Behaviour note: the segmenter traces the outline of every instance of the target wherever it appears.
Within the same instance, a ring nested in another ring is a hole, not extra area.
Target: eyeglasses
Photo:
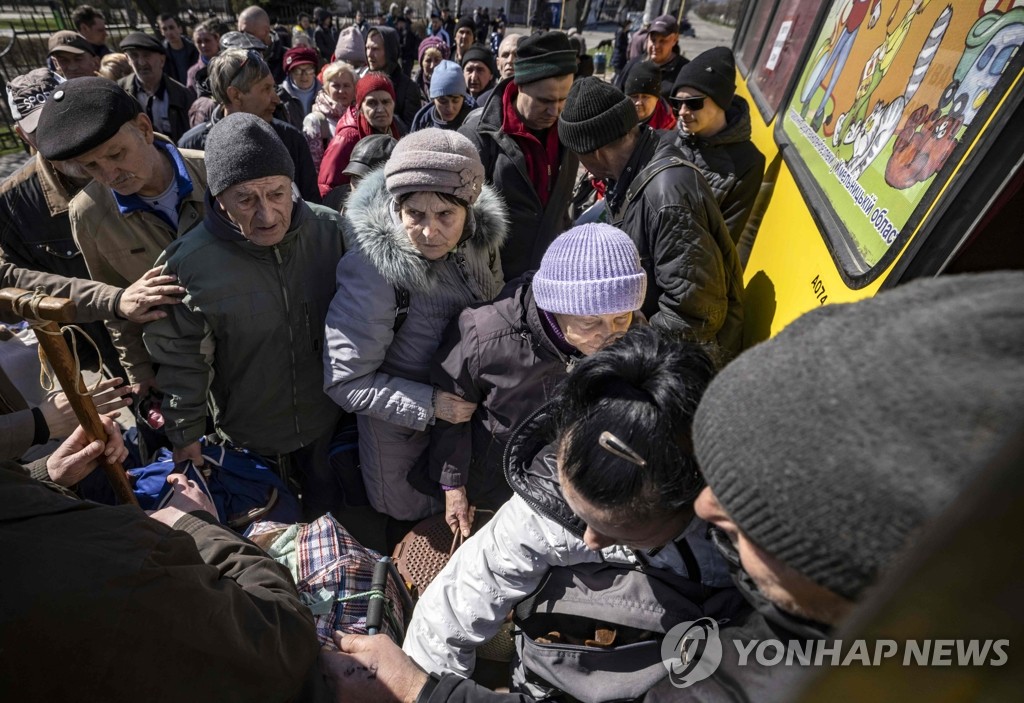
[[[313,67],[306,65],[298,67],[292,69],[291,73],[295,73],[301,76],[308,76],[315,75],[316,71]]]
[[[255,49],[248,49],[246,52],[246,56],[238,67],[231,79],[227,84],[230,86],[238,79],[250,59],[259,64],[266,65],[262,54]]]
[[[670,98],[670,101],[674,107],[678,109],[685,106],[690,111],[695,112],[703,109],[707,96],[698,96],[700,97],[678,98],[679,97]]]

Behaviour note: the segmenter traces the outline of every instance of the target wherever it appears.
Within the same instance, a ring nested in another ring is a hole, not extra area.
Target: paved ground
[[[30,157],[23,151],[11,154],[0,155],[0,178],[5,178],[12,173]]]

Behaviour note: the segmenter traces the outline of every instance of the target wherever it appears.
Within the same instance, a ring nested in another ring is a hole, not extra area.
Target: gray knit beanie
[[[398,141],[385,167],[386,189],[395,198],[406,193],[427,192],[438,192],[453,195],[472,205],[480,195],[484,178],[484,169],[478,152],[469,139],[455,131],[436,128],[426,128],[413,133]]]
[[[637,249],[628,234],[608,224],[592,223],[577,226],[558,236],[544,253],[540,266],[533,278],[532,288],[537,307],[548,312],[580,316],[624,313],[640,309],[645,298],[647,282]]]
[[[853,600],[894,562],[916,533],[950,504],[1019,426],[1024,407],[1024,272],[1000,272],[919,280],[859,303],[821,307],[801,317],[773,338],[745,352],[723,370],[705,393],[694,420],[694,442],[698,463],[718,501],[742,532],[768,553],[825,588]]]
[[[558,132],[560,140],[568,149],[578,154],[586,154],[615,141],[626,135],[639,122],[636,109],[631,100],[617,88],[596,77],[586,77],[576,81],[571,88],[563,111],[558,121]]]
[[[246,181],[272,176],[286,176],[294,181],[295,170],[294,163],[287,149],[271,125],[258,116],[247,113],[233,113],[216,122],[210,130],[205,145],[205,159],[209,192],[215,197],[233,185]]]

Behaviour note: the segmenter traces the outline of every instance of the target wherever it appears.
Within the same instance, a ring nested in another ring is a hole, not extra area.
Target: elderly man
[[[517,45],[523,35],[519,34],[507,34],[502,40],[498,48],[496,60],[499,81],[513,77],[514,73],[514,62],[517,57]]]
[[[267,48],[265,52],[265,59],[274,77],[275,85],[283,82],[287,75],[283,65],[284,52],[288,49],[281,42],[277,34],[272,28],[269,16],[265,10],[257,5],[252,5],[239,12],[236,31],[249,33],[264,43]]]
[[[181,148],[205,150],[206,140],[213,127],[223,116],[238,113],[253,114],[267,121],[278,135],[290,154],[295,168],[294,180],[303,198],[310,202],[319,203],[320,197],[317,182],[317,174],[308,145],[302,133],[289,123],[275,117],[280,101],[270,69],[258,54],[248,50],[230,49],[221,53],[210,62],[208,83],[217,105],[208,121],[189,130],[178,142]]]
[[[562,143],[578,155],[583,166],[608,185],[604,200],[607,221],[627,232],[640,250],[649,283],[642,311],[655,326],[679,330],[695,341],[717,342],[728,356],[739,352],[742,340],[743,282],[738,257],[715,198],[700,171],[684,159],[677,147],[663,142],[647,125],[638,126],[638,116],[632,101],[613,86],[593,76],[579,79],[573,86],[557,129]]]
[[[167,58],[163,45],[155,37],[141,32],[132,32],[120,44],[121,50],[127,55],[134,75],[124,77],[118,84],[137,99],[158,133],[165,135],[175,142],[189,129],[189,109],[195,96],[180,82],[163,73]]]
[[[693,422],[693,446],[707,486],[694,505],[698,515],[713,525],[714,542],[734,567],[733,579],[752,608],[720,626],[722,663],[705,678],[687,682],[685,701],[749,700],[771,702],[795,700],[794,680],[808,669],[792,658],[775,666],[761,666],[751,647],[761,641],[779,641],[787,652],[810,651],[816,668],[857,651],[853,642],[825,649],[807,647],[842,623],[875,582],[902,562],[926,529],[939,526],[943,515],[979,477],[986,465],[1017,431],[1024,408],[1024,370],[1018,354],[1024,342],[1024,314],[1018,302],[1024,291],[1024,276],[1019,271],[925,279],[852,305],[828,305],[803,316],[774,338],[744,353],[717,376],[704,395]],[[528,703],[522,694],[493,694],[453,674],[429,678],[387,638],[334,634],[342,653],[323,653],[320,663],[341,702],[390,703],[399,700]],[[643,698],[654,703],[680,700],[679,683],[666,677]],[[966,630],[954,619],[944,624],[943,635],[952,639]],[[740,660],[739,646],[752,655]]]
[[[323,391],[322,348],[326,313],[335,292],[335,269],[343,251],[340,217],[336,211],[293,198],[294,162],[272,126],[261,117],[243,112],[226,115],[211,128],[205,152],[209,181],[209,205],[203,223],[188,237],[172,243],[158,260],[187,288],[184,304],[171,308],[167,318],[146,325],[144,342],[159,366],[157,381],[170,400],[166,405],[167,431],[176,460],[189,459],[202,464],[199,439],[205,435],[208,398],[217,432],[224,439],[277,461],[283,474],[300,473],[307,517],[314,517],[337,507],[336,485],[327,460],[328,442],[336,424],[338,408]]]
[[[483,104],[482,96],[494,87],[497,70],[492,52],[485,46],[481,44],[475,44],[466,51],[461,63],[467,88],[470,94],[479,104]]]
[[[51,93],[41,113],[37,131],[39,152],[49,161],[70,161],[95,180],[69,202],[69,215],[74,236],[93,280],[124,288],[145,275],[168,244],[197,225],[203,219],[206,176],[202,153],[177,150],[173,144],[158,134],[136,100],[116,84],[98,77],[69,80]],[[123,321],[107,323],[134,392],[142,394],[152,386],[155,374],[142,343],[139,326]]]
[[[661,96],[667,99],[671,97],[672,87],[681,68],[688,62],[677,50],[679,35],[679,27],[676,18],[671,15],[663,15],[656,18],[651,24],[645,46],[645,54],[630,60],[616,76],[614,85],[625,92],[625,83],[633,67],[645,59],[652,61],[661,70]]]
[[[463,16],[458,22],[455,33],[453,37],[453,60],[461,64],[464,55],[475,42],[476,26],[473,20],[470,16]]]
[[[510,215],[509,235],[501,252],[502,266],[506,280],[513,280],[527,271],[536,269],[547,246],[569,226],[568,203],[573,189],[578,163],[577,157],[560,143],[556,125],[573,82],[577,57],[564,33],[535,34],[519,42],[514,80],[504,79],[495,87],[484,107],[471,113],[459,131],[473,141],[480,152],[486,176],[506,198]]]
[[[366,35],[366,54],[369,71],[380,71],[388,76],[395,90],[395,114],[406,129],[410,126],[422,105],[418,86],[403,72],[400,63],[400,45],[398,33],[395,29],[385,26],[373,26]]]
[[[96,74],[100,66],[100,58],[94,54],[94,46],[78,33],[62,30],[51,35],[48,44],[48,57],[52,63],[56,74],[62,79],[69,80],[73,78],[92,76]]]
[[[98,59],[112,52],[106,44],[108,33],[106,28],[105,17],[102,12],[88,5],[80,5],[72,12],[71,21],[77,32],[85,38],[92,48],[92,52]]]

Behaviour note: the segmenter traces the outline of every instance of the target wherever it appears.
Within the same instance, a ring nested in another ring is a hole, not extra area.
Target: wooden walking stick
[[[48,361],[78,420],[90,441],[106,441],[107,436],[96,407],[58,323],[73,323],[77,312],[75,303],[69,299],[48,297],[39,293],[13,288],[0,289],[0,312],[12,313],[27,320],[35,331],[40,348],[41,361]],[[138,505],[124,469],[120,462],[101,455],[99,461],[120,502]]]

